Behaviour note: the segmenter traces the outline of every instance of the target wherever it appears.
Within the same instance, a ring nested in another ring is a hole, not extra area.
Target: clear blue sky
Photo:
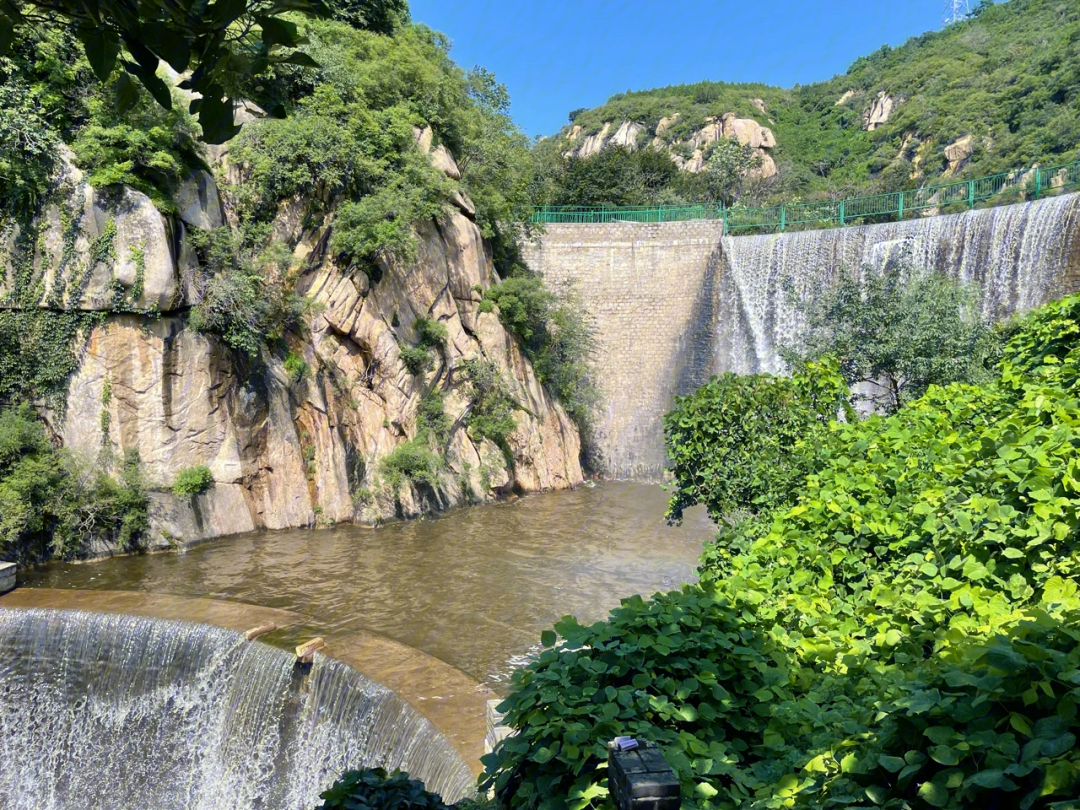
[[[910,37],[940,27],[944,0],[771,0],[763,3],[745,0],[578,0],[410,0],[413,19],[448,35],[453,43],[452,57],[466,69],[479,64],[493,71],[511,92],[514,119],[531,136],[552,134],[566,123],[569,110],[600,105],[614,93],[704,80],[755,81],[786,87],[826,79],[845,70],[857,58],[886,44],[898,45]]]

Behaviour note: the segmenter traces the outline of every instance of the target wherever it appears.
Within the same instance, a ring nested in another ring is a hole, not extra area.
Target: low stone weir
[[[302,671],[291,654],[244,638],[240,633],[187,623],[73,611],[0,609],[0,806],[12,810],[122,810],[138,807],[172,810],[300,810],[318,805],[318,795],[344,770],[366,766],[406,770],[451,802],[472,792],[471,772],[443,735],[393,692],[340,663],[317,654],[309,672]]]
[[[782,371],[779,348],[798,341],[802,323],[794,302],[829,284],[841,267],[856,272],[879,272],[906,255],[916,270],[938,270],[958,279],[981,283],[983,315],[999,320],[1080,289],[1080,195],[1072,194],[1023,204],[874,225],[752,236],[724,236],[720,221],[547,225],[543,238],[523,249],[528,263],[554,286],[576,288],[598,327],[597,378],[604,402],[592,440],[592,453],[608,477],[649,478],[660,476],[665,465],[662,420],[677,395],[685,395],[724,370],[747,373]]]

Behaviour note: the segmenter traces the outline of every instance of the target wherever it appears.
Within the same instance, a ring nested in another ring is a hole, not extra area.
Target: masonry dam
[[[782,372],[779,347],[797,342],[803,324],[795,303],[828,285],[841,267],[858,273],[879,272],[906,255],[915,269],[940,271],[962,281],[980,283],[983,316],[999,321],[1080,289],[1080,194],[1071,194],[1033,202],[882,224],[751,236],[725,236],[719,219],[659,223],[547,224],[542,238],[524,247],[525,260],[556,289],[574,288],[597,325],[596,379],[603,398],[591,446],[597,468],[609,478],[659,478],[665,465],[662,420],[677,395],[686,395],[718,373]]]

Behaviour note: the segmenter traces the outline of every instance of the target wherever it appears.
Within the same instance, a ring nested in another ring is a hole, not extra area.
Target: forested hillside
[[[1011,0],[994,5],[986,0],[969,19],[912,39],[899,48],[885,47],[856,61],[846,73],[823,82],[789,89],[714,81],[619,94],[598,108],[572,113],[569,127],[536,147],[548,170],[547,202],[554,204],[632,204],[694,201],[729,196],[751,205],[781,199],[788,201],[834,195],[847,196],[910,188],[947,178],[980,176],[1036,164],[1057,165],[1080,157],[1080,4],[1058,0]],[[773,133],[775,146],[748,143],[755,127],[742,126],[737,137],[746,147],[745,154],[730,154],[709,128],[734,138],[733,127],[718,124],[725,115],[747,125],[752,121]],[[733,167],[749,180],[729,181]],[[616,131],[626,121],[641,127],[623,127],[621,139]]]

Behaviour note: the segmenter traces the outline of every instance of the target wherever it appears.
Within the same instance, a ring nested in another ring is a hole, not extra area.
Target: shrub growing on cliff
[[[935,387],[891,416],[852,423],[835,422],[807,448],[815,457],[791,504],[722,527],[717,542],[704,556],[700,584],[649,600],[629,599],[607,621],[586,628],[569,619],[541,640],[549,649],[517,675],[503,709],[519,733],[486,758],[487,777],[511,807],[580,808],[603,806],[605,743],[617,733],[658,740],[695,804],[717,810],[792,808],[1015,807],[1030,810],[1074,810],[1080,789],[1080,494],[1080,425],[1080,297],[1071,297],[1034,313],[1011,339],[991,385]]]
[[[0,557],[23,563],[46,560],[51,556],[76,557],[85,552],[93,541],[113,542],[124,551],[136,548],[148,524],[148,502],[142,480],[138,455],[130,452],[123,461],[120,481],[115,480],[97,464],[81,464],[65,451],[54,448],[30,408],[25,405],[0,411]]]
[[[538,377],[563,405],[571,417],[587,428],[598,399],[598,394],[591,380],[591,361],[595,344],[594,326],[578,297],[569,290],[560,296],[549,290],[538,276],[518,275],[505,279],[484,292],[484,300],[497,307],[500,320],[508,330],[519,338],[526,355],[532,362]]]
[[[172,486],[172,492],[179,497],[185,497],[189,498],[206,492],[214,483],[213,474],[207,465],[198,465],[193,467],[183,468],[177,473]]]
[[[197,298],[189,316],[191,325],[198,330],[218,335],[228,344],[252,357],[256,356],[264,344],[280,339],[284,332],[296,323],[306,304],[294,292],[289,253],[274,242],[263,249],[261,238],[233,234],[227,227],[210,231],[190,230],[190,242],[201,258]]]
[[[496,363],[483,357],[464,361],[462,369],[471,403],[464,419],[470,436],[476,442],[487,439],[493,442],[503,450],[508,462],[513,462],[508,438],[516,426],[514,411],[520,407],[511,392]]]

